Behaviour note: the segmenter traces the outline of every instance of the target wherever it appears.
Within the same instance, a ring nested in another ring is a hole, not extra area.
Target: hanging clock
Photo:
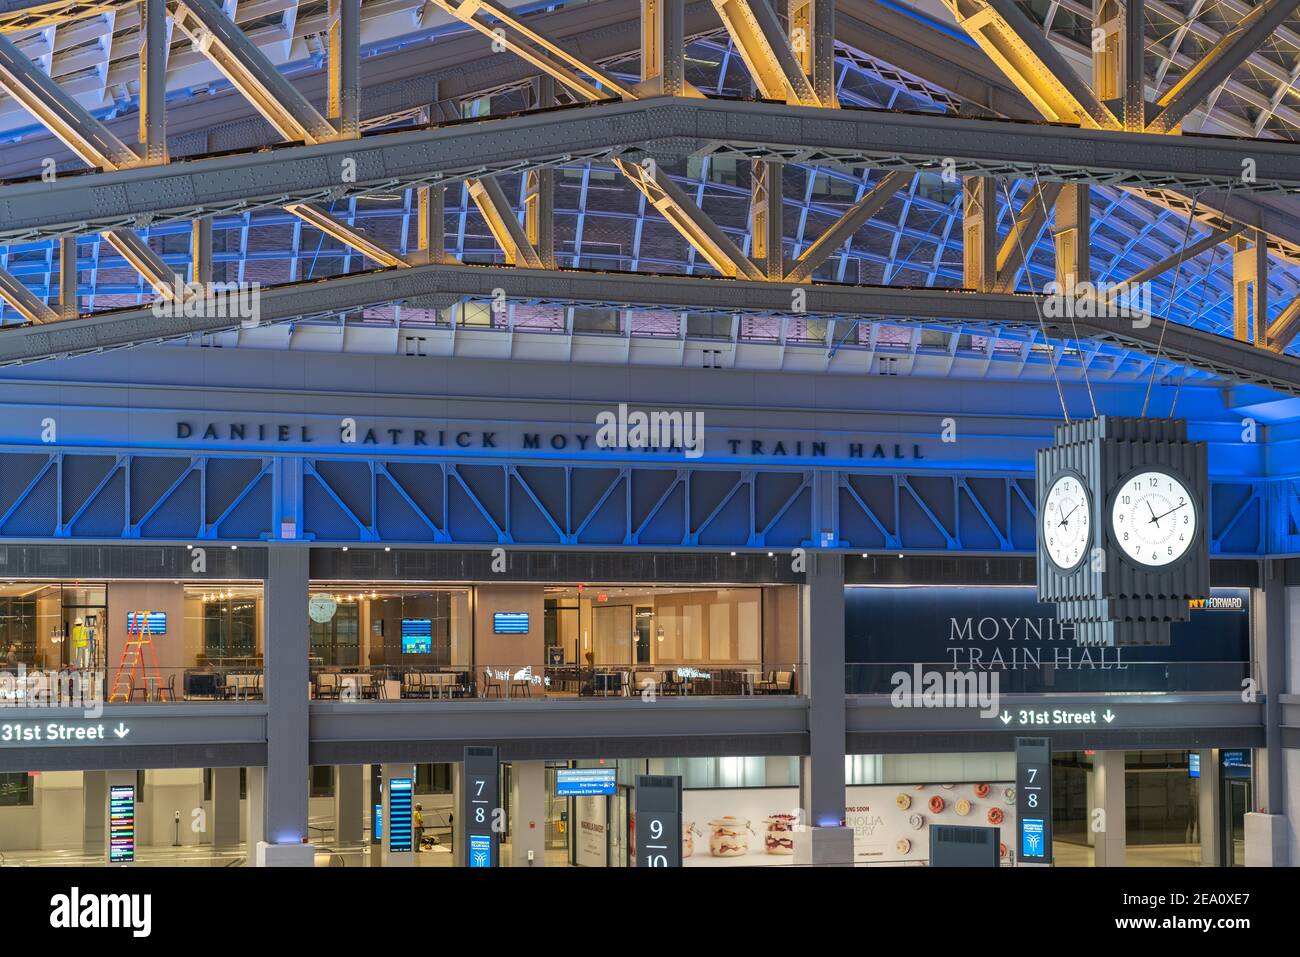
[[[1158,468],[1146,468],[1134,472],[1124,479],[1113,493],[1110,512],[1110,533],[1123,556],[1141,567],[1156,568],[1170,566],[1184,558],[1199,539],[1199,508],[1197,499],[1185,481],[1169,470]]]
[[[1087,555],[1092,536],[1092,512],[1091,499],[1083,477],[1077,472],[1067,470],[1060,473],[1051,481],[1040,515],[1040,531],[1043,547],[1048,558],[1059,568],[1067,571],[1078,566]]]
[[[1185,420],[1105,416],[1058,425],[1053,445],[1037,452],[1038,550],[1036,568],[1039,600],[1057,605],[1057,620],[1070,625],[1079,644],[1109,646],[1168,645],[1171,624],[1190,618],[1190,601],[1209,595],[1209,553],[1204,519],[1208,490],[1206,443],[1187,440]],[[1077,518],[1087,515],[1087,529]]]

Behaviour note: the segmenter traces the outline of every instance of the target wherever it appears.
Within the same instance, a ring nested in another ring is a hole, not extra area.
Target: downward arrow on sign
[[[129,734],[129,729],[121,721],[113,732],[119,739],[123,738]]]
[[[1112,722],[1116,716],[1110,709],[1106,709],[1108,710],[1103,714],[1103,718],[1108,724]]]
[[[1010,713],[1005,711],[999,716],[1001,721],[1005,724],[1011,723],[1012,717]]]

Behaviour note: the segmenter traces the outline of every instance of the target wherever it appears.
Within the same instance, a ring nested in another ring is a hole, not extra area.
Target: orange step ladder
[[[161,679],[151,632],[148,627],[149,611],[137,611],[128,613],[128,631],[120,662],[113,681],[108,702],[129,701],[137,672],[147,681],[151,664],[155,688],[161,688]],[[147,647],[151,663],[145,663],[144,652]]]

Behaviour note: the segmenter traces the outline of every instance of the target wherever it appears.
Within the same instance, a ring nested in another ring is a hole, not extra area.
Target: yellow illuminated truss
[[[765,98],[806,106],[822,105],[777,18],[765,0],[752,3],[748,0],[713,0],[714,5],[748,68],[761,95]]]
[[[509,202],[499,185],[491,176],[467,181],[468,192],[484,218],[491,233],[505,255],[507,264],[541,269],[543,265],[540,257],[528,239]]]
[[[361,235],[347,225],[327,214],[307,204],[291,204],[284,207],[286,211],[370,259],[386,267],[399,267],[408,268],[410,264],[397,255]]]
[[[636,93],[596,66],[586,63],[539,33],[527,27],[504,10],[486,0],[430,0],[439,8],[493,40],[494,44],[502,46],[552,77],[583,99],[594,101],[616,97],[628,100],[637,100]],[[598,81],[603,90],[583,79],[580,72]],[[484,18],[484,14],[491,17],[491,21]]]
[[[1086,127],[1113,130],[1122,129],[1122,124],[1063,59],[1040,29],[1029,24],[1028,19],[1013,0],[943,0],[957,21],[1028,100],[1049,120],[1079,124]]]
[[[763,274],[709,217],[705,215],[667,175],[662,175],[654,163],[638,164],[615,158],[615,163],[627,178],[640,190],[647,200],[718,272],[727,277],[760,280],[765,278]]]

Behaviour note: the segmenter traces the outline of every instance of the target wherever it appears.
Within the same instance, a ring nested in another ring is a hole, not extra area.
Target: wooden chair
[[[490,669],[484,668],[484,684],[482,697],[486,698],[492,696],[494,692],[499,699],[502,695],[502,690],[500,682],[495,680]]]

